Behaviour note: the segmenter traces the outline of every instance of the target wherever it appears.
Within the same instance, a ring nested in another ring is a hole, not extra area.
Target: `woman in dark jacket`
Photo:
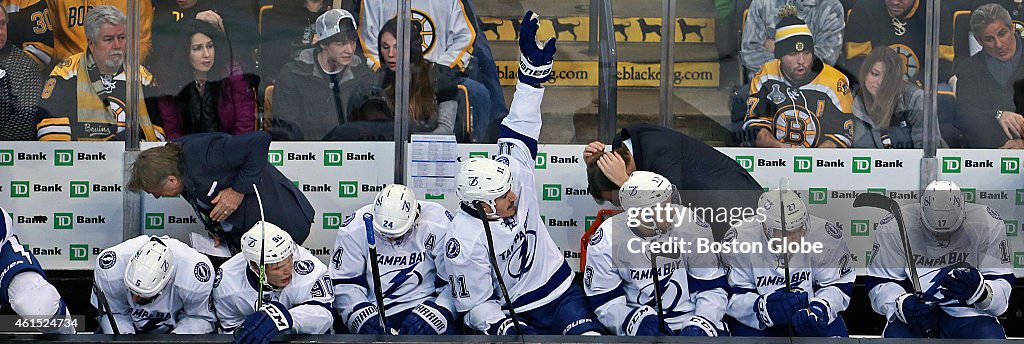
[[[240,66],[233,61],[231,47],[219,30],[210,24],[202,21],[192,21],[175,41],[171,62],[180,64],[173,69],[181,72],[166,75],[164,80],[158,80],[167,91],[159,98],[159,107],[166,135],[170,139],[194,133],[219,132],[238,134],[253,131],[255,127],[256,104],[254,95],[244,77]]]
[[[856,119],[854,129],[854,148],[890,148],[919,149],[923,147],[923,91],[912,84],[903,80],[901,57],[892,49],[885,47],[878,47],[865,59],[858,76],[863,83],[862,87],[856,92],[853,110]]]

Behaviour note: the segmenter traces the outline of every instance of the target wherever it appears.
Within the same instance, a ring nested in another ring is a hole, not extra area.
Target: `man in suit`
[[[241,235],[261,219],[260,208],[254,189],[258,189],[264,202],[266,221],[276,224],[289,233],[296,243],[301,244],[307,237],[315,213],[310,203],[288,178],[268,162],[267,158],[271,139],[269,134],[262,132],[252,132],[236,136],[223,133],[209,133],[184,136],[166,145],[145,150],[131,167],[132,175],[126,187],[133,192],[145,191],[157,198],[162,197],[180,196],[191,205],[208,230],[221,240],[226,242],[234,252],[239,252]]]
[[[598,203],[609,201],[618,206],[618,190],[633,171],[647,171],[657,173],[667,178],[679,190],[683,205],[735,212],[745,209],[756,209],[758,197],[763,191],[762,186],[742,167],[730,157],[700,141],[674,130],[649,124],[636,124],[623,129],[615,139],[610,152],[605,152],[605,144],[599,141],[591,142],[584,150],[583,157],[587,165],[588,191]],[[731,224],[729,219],[704,212],[703,219],[711,225],[716,241],[721,240]]]

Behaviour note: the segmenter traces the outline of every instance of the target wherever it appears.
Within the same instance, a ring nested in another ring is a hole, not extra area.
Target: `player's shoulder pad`
[[[314,276],[315,279],[321,274],[327,271],[326,265],[305,248],[301,246],[298,246],[294,254],[293,265],[293,271],[297,278],[302,278],[302,276]]]
[[[443,231],[447,231],[454,219],[454,215],[443,206],[435,202],[425,201],[419,201],[418,203],[420,207],[420,219],[431,224],[431,230],[435,231],[439,230]]]
[[[994,209],[988,206],[984,205],[969,203],[965,203],[966,211],[966,218],[963,226],[968,228],[971,232],[980,233],[985,233],[985,235],[1005,235],[1005,223],[1001,215]]]
[[[764,64],[751,81],[752,85],[752,95],[760,90],[764,83],[765,83],[772,79],[772,76],[777,76],[781,75],[780,61],[777,58]]]
[[[849,82],[846,76],[837,69],[825,63],[824,66],[817,79],[821,84],[834,90],[837,96],[849,96],[851,93]]]
[[[603,221],[593,233],[591,233],[588,243],[588,247],[592,248],[597,247],[608,247],[612,245],[612,241],[611,237],[617,228],[621,230],[628,230],[626,226],[626,217],[627,215],[624,211],[623,213],[617,214]]]
[[[807,226],[809,227],[808,235],[808,239],[818,242],[834,242],[843,241],[843,227],[840,223],[831,221],[812,215],[808,215],[808,222]]]

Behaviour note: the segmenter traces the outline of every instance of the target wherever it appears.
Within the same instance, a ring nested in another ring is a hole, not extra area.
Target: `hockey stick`
[[[868,207],[886,210],[892,214],[897,224],[904,250],[904,256],[909,270],[912,287],[915,295],[922,301],[923,295],[920,283],[918,271],[913,257],[914,257],[899,203],[887,196],[881,194],[868,192],[860,194],[854,199],[853,207]],[[930,338],[935,338],[934,332],[931,328],[926,331],[926,336]]]
[[[371,270],[371,275],[374,286],[373,287],[374,294],[382,329],[387,333],[396,334],[388,331],[382,290],[379,270],[377,258],[378,257],[375,242],[375,237],[373,231],[373,215],[369,213],[364,213],[363,218],[366,232]]]
[[[652,277],[654,284],[654,296],[656,300],[656,307],[659,326],[662,330],[667,330],[667,323],[665,322],[664,313],[662,302],[662,295],[660,287],[660,278],[656,263],[657,255],[652,253],[651,256],[651,265]]]
[[[265,221],[263,205],[258,189],[256,188],[256,184],[253,184],[253,188],[256,195],[260,210],[261,220],[261,253],[259,267],[259,279],[260,283],[259,290],[259,294],[256,303],[256,310],[261,309],[263,302],[264,292],[263,288],[266,283],[268,283],[266,279],[265,258]]]
[[[117,326],[116,321],[112,313],[112,309],[110,307],[105,295],[102,291],[97,284],[93,283],[93,290],[97,297],[100,303],[101,307],[103,307],[112,330],[114,335],[121,334]]]
[[[788,192],[789,184],[787,179],[784,177],[780,179],[779,186],[779,194],[780,222],[783,235],[788,237],[788,234],[786,230],[786,216],[785,205],[783,196],[783,192]],[[787,293],[792,291],[792,283],[790,274],[789,253],[785,243],[782,250],[785,286]],[[794,337],[794,330],[791,323],[786,325],[788,336],[790,337]]]
[[[489,250],[489,260],[496,277],[511,318],[512,319],[518,335],[522,335],[522,327],[509,295],[501,273],[500,272],[496,258],[492,236],[491,229],[489,225],[489,221],[483,208],[483,203],[479,201],[473,203],[483,225]]]

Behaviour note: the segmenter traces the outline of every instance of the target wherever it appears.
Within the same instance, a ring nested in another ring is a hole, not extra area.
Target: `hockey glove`
[[[536,86],[541,84],[549,80],[554,57],[556,50],[555,46],[556,38],[551,38],[541,45],[536,41],[536,34],[539,28],[539,17],[532,11],[528,11],[525,15],[521,23],[519,44],[521,53],[521,58],[518,77],[520,82]]]
[[[681,330],[676,335],[681,336],[728,336],[727,332],[724,331],[717,328],[712,321],[702,316],[694,315],[684,321],[683,321]]]
[[[661,330],[656,310],[649,306],[644,305],[636,308],[627,315],[626,319],[622,325],[623,331],[627,336],[649,336],[668,335]]]
[[[244,322],[234,333],[234,343],[260,343],[264,344],[269,343],[280,333],[286,331],[292,327],[292,318],[288,310],[280,303],[271,301],[263,304],[262,308],[245,318]]]
[[[515,322],[510,318],[506,318],[491,325],[485,332],[486,335],[537,335],[538,333],[534,328],[524,323],[520,323],[522,332],[518,333],[516,329]]]
[[[824,336],[827,327],[830,321],[829,316],[829,307],[826,301],[820,300],[810,301],[808,307],[798,311],[791,319],[794,329],[799,336],[806,337],[817,337]]]
[[[807,307],[808,303],[808,296],[806,292],[798,289],[791,291],[785,291],[781,288],[771,294],[760,296],[754,304],[754,312],[766,327],[771,327],[789,324],[793,316],[797,311]]]
[[[349,325],[351,333],[360,334],[385,334],[385,331],[382,327],[379,313],[376,306],[367,302],[364,302],[357,305],[350,316],[350,320]]]
[[[980,272],[973,267],[969,268],[957,268],[949,270],[939,283],[939,289],[944,296],[959,300],[965,305],[972,305],[980,301],[986,300],[990,294],[989,286],[984,283],[984,279]]]
[[[452,313],[448,310],[439,306],[433,301],[428,301],[424,303],[416,306],[405,318],[399,331],[399,335],[434,335],[447,334],[450,328],[449,325],[452,321],[453,317]]]
[[[916,295],[910,293],[906,293],[896,298],[896,309],[895,314],[898,320],[908,325],[911,331],[918,335],[924,336],[933,333],[938,320],[938,315],[936,311],[937,306],[933,303],[926,303],[919,299]]]

